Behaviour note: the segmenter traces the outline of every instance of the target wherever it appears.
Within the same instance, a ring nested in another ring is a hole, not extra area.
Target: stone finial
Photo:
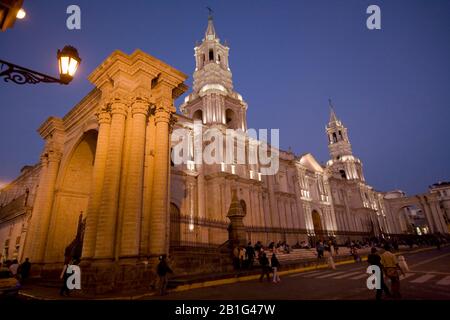
[[[239,200],[237,196],[237,191],[238,190],[234,189],[232,191],[232,199],[227,215],[227,217],[244,217],[245,215],[245,213]]]

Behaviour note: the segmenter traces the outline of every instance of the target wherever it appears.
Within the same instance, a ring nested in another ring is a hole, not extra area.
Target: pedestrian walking
[[[62,279],[62,285],[60,291],[60,296],[69,296],[70,290],[67,285],[67,281],[70,275],[70,274],[67,273],[67,269],[70,263],[70,259],[68,256],[65,260],[64,265],[62,271],[60,275],[60,279]]]
[[[29,262],[29,258],[26,258],[24,262],[20,265],[19,270],[19,272],[21,276],[22,281],[26,281],[28,279],[31,267],[31,263]]]
[[[335,254],[335,249],[334,245],[332,241],[329,241],[329,247],[331,256],[332,258]]]
[[[353,246],[351,249],[351,254],[353,257],[355,262],[361,262],[361,259],[358,253],[358,251],[356,247],[357,246]]]
[[[253,265],[255,257],[255,251],[251,243],[252,242],[248,242],[247,249],[246,247],[247,263],[247,268],[250,269],[254,266]]]
[[[17,259],[14,259],[8,268],[12,277],[17,278],[18,276],[18,270],[19,266],[18,261]]]
[[[273,253],[271,259],[271,265],[273,272],[273,283],[277,283],[281,281],[278,272],[281,265],[278,259],[277,258],[275,253]]]
[[[384,247],[385,252],[381,256],[381,263],[383,267],[383,270],[386,276],[390,279],[391,283],[391,291],[392,297],[397,299],[401,298],[400,289],[400,284],[399,271],[404,275],[406,274],[401,269],[398,263],[396,256],[391,252],[392,248],[388,243]]]
[[[246,250],[244,247],[240,247],[239,251],[239,255],[240,267],[242,270],[245,266]]]
[[[406,273],[409,272],[409,268],[406,261],[405,257],[401,255],[402,256],[398,256],[398,262],[400,269],[404,272],[402,273]]]
[[[381,262],[381,258],[379,254],[378,255],[377,250],[374,246],[371,250],[371,252],[368,256],[367,261],[369,265],[374,265],[379,267],[380,269],[380,277],[379,282],[380,280],[381,287],[380,289],[376,289],[376,297],[375,295],[376,300],[381,300],[383,291],[385,292],[386,296],[390,297],[392,295],[391,294],[387,286],[384,281],[383,271],[382,270],[383,268]]]
[[[239,253],[239,248],[237,245],[233,250],[233,265],[235,270],[239,270],[240,266]]]
[[[166,260],[166,255],[161,255],[159,258],[159,263],[157,267],[157,272],[159,279],[159,286],[158,284],[159,289],[159,293],[161,296],[166,294],[166,290],[168,282],[168,273],[173,273]]]
[[[259,262],[261,266],[261,275],[259,279],[259,280],[261,283],[265,275],[267,277],[267,281],[270,282],[270,271],[269,260],[267,257],[265,252],[263,252],[260,258]]]
[[[322,241],[320,241],[316,243],[317,259],[316,268],[318,267],[319,263],[322,259],[324,255],[324,247]]]
[[[336,268],[336,266],[333,258],[332,251],[330,251],[328,257],[327,256],[327,261],[329,268],[335,270]]]

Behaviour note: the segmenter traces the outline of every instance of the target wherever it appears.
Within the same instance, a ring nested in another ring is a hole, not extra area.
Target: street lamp
[[[77,49],[71,46],[66,46],[61,50],[57,50],[58,68],[59,66],[60,79],[32,70],[25,68],[3,60],[0,60],[0,78],[3,77],[5,82],[11,81],[17,84],[34,84],[42,82],[51,83],[69,84],[72,80],[82,59],[79,57]]]
[[[62,50],[58,50],[57,54],[58,62],[59,67],[60,79],[62,83],[66,84],[70,83],[74,76],[81,61],[81,58],[79,57],[77,49],[71,46],[65,46]]]

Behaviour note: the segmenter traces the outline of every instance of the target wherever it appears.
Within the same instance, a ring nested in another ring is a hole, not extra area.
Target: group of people
[[[396,256],[392,252],[393,248],[390,244],[386,243],[383,248],[383,250],[379,250],[375,247],[372,247],[371,252],[368,256],[367,261],[370,265],[374,265],[380,267],[380,289],[376,289],[376,299],[379,300],[382,298],[382,293],[384,292],[386,296],[391,297],[397,299],[401,298],[400,289],[400,274],[405,275],[405,268],[407,268],[406,263],[401,266]],[[385,276],[390,280],[391,284],[391,289],[388,288],[384,280]]]
[[[259,263],[261,267],[261,274],[259,280],[261,282],[263,281],[264,277],[266,277],[268,282],[272,281],[271,280],[270,273],[272,272],[273,275],[272,280],[273,283],[279,283],[281,280],[278,273],[279,269],[281,265],[277,258],[275,253],[272,253],[271,259],[269,260],[267,256],[266,252],[262,252],[259,258]]]
[[[251,242],[248,242],[246,246],[236,246],[233,250],[233,265],[236,270],[252,269],[255,265],[255,261],[258,261],[261,271],[260,282],[266,277],[268,281],[272,281],[274,283],[280,282],[279,269],[281,265],[276,255],[277,252],[286,252],[290,249],[286,242],[279,241],[278,243],[272,242],[265,248],[260,241],[257,241],[254,247]],[[270,260],[267,252],[271,253]],[[272,272],[272,278],[270,275]]]
[[[20,264],[19,263],[17,259],[11,260],[7,260],[3,263],[4,264],[0,263],[0,269],[3,270],[8,270],[8,273],[9,271],[11,277],[13,277],[22,282],[27,280],[28,279],[30,272],[31,267],[31,263],[29,262],[29,258],[26,258],[24,262]]]
[[[236,270],[249,269],[253,267],[255,259],[259,259],[261,252],[263,248],[262,244],[258,241],[253,247],[251,242],[248,242],[247,246],[236,246],[233,250],[233,265]]]

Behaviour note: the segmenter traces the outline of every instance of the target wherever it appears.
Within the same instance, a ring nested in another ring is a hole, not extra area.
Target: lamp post
[[[32,70],[25,68],[3,60],[0,60],[0,78],[4,78],[5,83],[11,81],[17,84],[36,84],[41,82],[50,83],[58,83],[67,85],[71,82],[76,72],[81,61],[77,49],[71,46],[65,46],[62,50],[58,50],[57,55],[60,78],[58,79],[48,75]]]

